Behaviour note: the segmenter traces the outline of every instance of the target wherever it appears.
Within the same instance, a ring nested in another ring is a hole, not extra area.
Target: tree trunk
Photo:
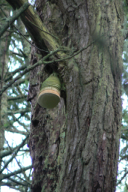
[[[32,105],[32,112],[31,131],[29,143],[33,166],[33,171],[32,192],[85,192],[115,192],[118,159],[119,143],[121,124],[121,90],[122,52],[123,40],[121,30],[123,21],[122,2],[118,0],[109,1],[103,0],[70,1],[62,0],[54,1],[36,0],[36,7],[38,14],[49,30],[51,34],[58,37],[58,43],[69,48],[69,54],[82,48],[88,46],[88,48],[82,51],[77,55],[66,61],[63,69],[61,68],[56,69],[48,67],[44,71],[42,66],[37,67],[30,73],[30,81],[29,94],[28,98]],[[42,81],[50,74],[52,70],[57,72],[65,89],[60,92],[62,96],[60,102],[56,108],[50,110],[40,107],[37,103],[37,97],[39,93]],[[32,48],[31,60],[32,66],[38,59],[37,53],[40,53],[36,48]]]

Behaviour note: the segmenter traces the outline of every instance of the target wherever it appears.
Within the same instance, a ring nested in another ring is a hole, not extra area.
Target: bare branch
[[[15,111],[7,111],[6,114],[9,115],[18,114],[22,114],[22,117],[24,113],[27,113],[31,111],[31,109],[29,108],[24,108],[26,109],[22,109]]]
[[[11,177],[12,176],[14,176],[20,173],[22,173],[22,172],[32,168],[32,166],[29,166],[22,168],[18,170],[8,174],[4,174],[0,175],[0,181],[4,180],[2,179],[7,179]]]
[[[20,134],[25,135],[29,134],[24,131],[20,131],[15,128],[16,129],[12,128],[14,129],[10,129],[10,127],[6,127],[5,130],[7,130],[9,132]]]
[[[66,50],[63,48],[64,49],[60,48],[59,50],[59,48],[54,51],[51,51],[50,53],[43,57],[44,58],[38,61],[38,62],[31,66],[30,64],[23,72],[22,72],[15,78],[12,80],[7,84],[0,90],[0,95],[1,97],[2,93],[10,87],[11,87],[12,84],[16,83],[16,81],[22,77],[24,75],[35,68],[36,67],[42,64],[46,65],[47,64],[51,64],[51,63],[64,61],[70,59],[75,56],[79,54],[81,52],[86,49],[90,46],[95,42],[98,40],[94,40],[96,41],[92,41],[92,43],[91,43],[85,47],[81,49],[75,53],[72,53],[74,54],[68,56],[61,59],[54,60],[50,61],[46,61],[49,57],[61,51],[61,52],[68,51],[66,48]]]
[[[20,7],[20,9],[14,12],[14,15],[9,17],[9,18],[6,19],[7,21],[5,25],[1,28],[0,33],[0,38],[7,29],[20,15],[28,8],[30,4],[29,3],[25,3],[21,6],[23,7]]]
[[[19,68],[9,73],[12,75],[8,75],[10,76],[6,78],[5,81],[6,82],[13,78],[13,74],[14,75],[19,72],[27,68],[27,67],[28,66],[24,65],[20,67]]]
[[[29,135],[27,135],[27,136],[19,146],[13,153],[12,157],[8,160],[0,171],[0,175],[12,160],[14,158],[15,158],[16,155],[22,146],[23,147],[25,145],[26,141],[27,140]]]
[[[125,172],[125,173],[117,183],[117,185],[121,184],[122,180],[128,175],[128,171]]]
[[[25,100],[27,99],[27,95],[23,95],[14,97],[12,96],[13,97],[8,97],[7,100],[10,101]]]
[[[60,46],[56,40],[56,38],[51,35],[46,27],[42,22],[38,15],[34,10],[32,6],[30,5],[28,9],[24,12],[24,15],[21,15],[21,18],[27,29],[28,30],[31,37],[35,43],[37,47],[39,47],[41,50],[43,45],[44,46],[46,50],[48,48],[49,51],[54,51]],[[19,9],[25,2],[25,0],[7,0],[7,1],[15,10],[16,8]],[[61,52],[57,52],[58,59],[66,56],[65,53]]]

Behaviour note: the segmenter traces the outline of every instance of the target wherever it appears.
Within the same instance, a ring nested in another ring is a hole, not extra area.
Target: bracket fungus
[[[61,84],[59,78],[58,78],[56,73],[54,73],[50,75],[42,84],[41,89],[39,93],[37,101],[40,106],[46,108],[52,109],[52,108],[56,107],[60,100],[60,96]]]

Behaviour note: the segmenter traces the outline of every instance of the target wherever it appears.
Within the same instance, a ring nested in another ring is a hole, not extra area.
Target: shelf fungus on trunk
[[[57,74],[54,73],[50,75],[42,84],[41,89],[38,96],[38,101],[37,99],[38,104],[42,107],[51,109],[55,107],[56,107],[60,100],[60,96],[61,84],[59,78],[58,79]]]

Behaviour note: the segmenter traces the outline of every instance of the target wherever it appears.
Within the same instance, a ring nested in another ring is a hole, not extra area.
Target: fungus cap
[[[39,94],[38,99],[38,104],[43,107],[45,108],[49,108],[50,109],[56,107],[60,100],[60,92],[56,89],[52,87],[49,87],[42,89]]]
[[[49,76],[42,84],[41,90],[38,97],[38,101],[39,105],[45,108],[52,108],[56,107],[60,100],[60,94],[61,84],[59,79],[56,74],[53,74]]]

